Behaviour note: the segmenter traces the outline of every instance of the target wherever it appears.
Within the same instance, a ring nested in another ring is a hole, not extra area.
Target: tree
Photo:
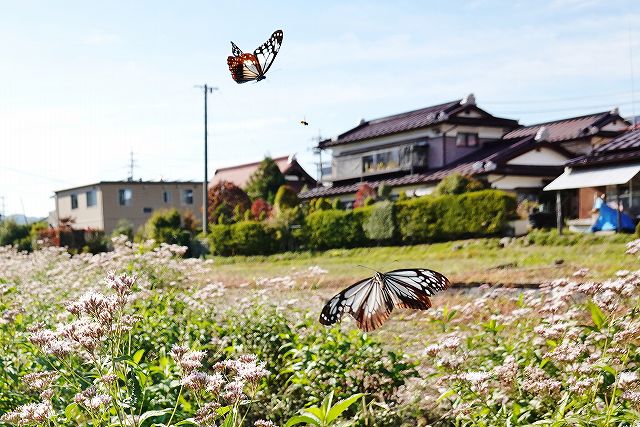
[[[253,200],[261,198],[273,204],[276,193],[280,187],[285,183],[284,177],[276,163],[269,157],[265,157],[256,170],[249,178],[246,189],[248,196]]]
[[[251,211],[252,219],[256,220],[261,221],[269,217],[271,214],[272,206],[263,199],[258,199],[254,200],[251,206]]]
[[[236,213],[243,216],[244,212],[251,207],[251,201],[248,196],[241,188],[230,182],[225,181],[217,184],[209,188],[208,193],[208,223],[219,223],[220,216],[225,216],[223,223],[232,220]]]
[[[436,187],[433,194],[440,195],[453,195],[485,189],[485,184],[482,182],[470,176],[463,175],[458,173],[455,173],[444,178]]]
[[[372,199],[375,201],[376,196],[376,192],[371,185],[365,182],[360,185],[356,193],[355,197],[354,208],[365,206],[367,199]]]
[[[286,209],[290,209],[298,206],[300,202],[294,189],[287,185],[283,185],[279,187],[274,200],[274,205],[278,210]]]

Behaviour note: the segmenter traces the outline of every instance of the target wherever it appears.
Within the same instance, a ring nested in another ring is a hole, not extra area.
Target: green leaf
[[[302,412],[303,415],[309,415],[315,417],[317,417],[319,421],[324,421],[328,412],[328,409],[326,412],[322,409],[318,407],[314,406],[314,407],[305,408]],[[323,403],[323,407],[324,409],[324,405]]]
[[[132,359],[134,363],[139,364],[139,363],[143,356],[145,352],[145,350],[143,349],[141,349],[137,351],[136,352],[133,356]]]
[[[316,426],[321,426],[321,424],[319,420],[318,419],[303,415],[299,415],[291,418],[285,425],[285,427],[288,427],[304,423]]]
[[[344,412],[353,404],[359,399],[365,395],[364,393],[357,393],[347,398],[337,402],[330,410],[325,420],[326,423],[329,424],[338,417]]]
[[[455,391],[451,389],[445,392],[439,397],[438,398],[436,402],[439,402],[449,397],[454,394],[455,394]]]
[[[198,426],[199,424],[195,422],[195,420],[191,418],[190,418],[183,420],[173,425],[178,426],[188,425],[193,426]]]
[[[65,409],[65,415],[68,421],[74,421],[78,419],[82,414],[82,413],[77,403],[72,403],[68,405],[67,405]]]
[[[139,419],[139,425],[143,425],[144,421],[146,421],[146,420],[154,417],[161,416],[171,413],[173,409],[171,408],[167,408],[167,409],[148,411],[142,414],[141,415]]]
[[[332,405],[333,395],[334,393],[332,389],[331,392],[323,399],[322,406],[322,414],[321,418],[323,421],[329,411],[329,409]]]
[[[591,316],[594,324],[595,324],[598,329],[601,329],[604,324],[605,320],[605,316],[601,310],[596,304],[591,301],[590,301],[588,305],[589,308],[591,312]]]
[[[234,411],[229,411],[224,421],[221,425],[221,427],[233,427],[234,423],[234,419],[235,419],[234,415]]]

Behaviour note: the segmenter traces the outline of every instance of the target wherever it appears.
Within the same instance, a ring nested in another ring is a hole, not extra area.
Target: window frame
[[[71,193],[70,196],[70,200],[71,210],[79,209],[78,208],[79,206],[78,195],[77,193]]]
[[[88,190],[85,192],[86,206],[88,208],[97,206],[97,191],[94,189],[90,189],[92,190]],[[92,200],[93,204],[89,204],[90,200]],[[90,198],[89,194],[90,196],[91,193],[94,197]]]
[[[132,204],[133,195],[133,191],[129,188],[122,188],[118,190],[118,200],[119,206],[131,206]],[[126,196],[128,193],[129,197],[127,198]]]
[[[477,132],[458,132],[456,136],[456,147],[478,147],[479,143],[479,136]],[[469,143],[471,135],[472,137],[473,135],[475,143],[471,144]]]
[[[182,192],[182,204],[185,205],[194,205],[194,195],[195,193],[193,189],[183,189]],[[189,194],[189,196],[186,195]]]

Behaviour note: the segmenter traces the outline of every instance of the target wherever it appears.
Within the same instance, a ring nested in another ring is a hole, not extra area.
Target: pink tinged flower
[[[264,420],[260,419],[261,420],[257,420],[254,424],[255,427],[277,427],[277,425],[271,421]]]
[[[41,391],[48,388],[51,384],[58,376],[58,374],[54,372],[39,372],[35,373],[28,374],[23,377],[23,380],[31,390]]]
[[[627,390],[633,387],[640,379],[637,372],[633,371],[626,371],[620,373],[618,377],[618,385],[621,390]]]
[[[189,372],[197,369],[202,367],[202,360],[206,355],[206,351],[188,351],[181,357],[179,363],[181,367],[185,372]]]
[[[244,392],[243,391],[245,386],[244,382],[238,379],[233,380],[235,381],[230,382],[225,385],[223,395],[222,395],[224,399],[230,402],[236,402],[245,398]]]
[[[640,406],[640,392],[638,391],[626,391],[622,394],[622,398],[628,401],[637,406]]]
[[[112,400],[110,396],[104,394],[100,394],[84,401],[84,405],[91,410],[97,410],[110,404]]]
[[[437,355],[440,349],[440,346],[437,344],[434,344],[427,346],[424,351],[425,354],[429,356],[433,357]]]
[[[183,355],[189,351],[189,348],[185,346],[174,344],[169,354],[173,358],[176,363],[179,363]]]
[[[195,371],[190,373],[182,378],[181,383],[185,388],[196,391],[203,390],[207,384],[207,374],[197,371]]]
[[[220,404],[216,402],[208,402],[199,409],[197,411],[194,418],[196,422],[199,426],[215,426],[215,420],[218,415],[216,411],[220,408]]]
[[[50,402],[46,401],[39,403],[32,403],[20,406],[14,410],[6,413],[0,417],[0,421],[18,425],[41,424],[47,421],[53,414],[53,410]]]
[[[56,340],[56,335],[54,331],[48,330],[39,330],[32,333],[29,338],[30,342],[36,345],[41,346],[46,345],[52,341]]]
[[[217,373],[212,375],[207,375],[205,389],[209,392],[214,394],[219,392],[221,388],[224,383],[224,379],[221,374]]]

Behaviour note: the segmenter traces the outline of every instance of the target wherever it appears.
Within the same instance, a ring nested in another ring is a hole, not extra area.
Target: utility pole
[[[317,137],[310,138],[312,139],[310,140],[316,143],[312,148],[314,154],[318,155],[317,172],[318,179],[317,180],[317,186],[321,185],[321,182],[323,177],[322,168],[323,168],[322,161],[322,150],[319,146],[319,144],[323,139],[320,130]]]
[[[202,220],[203,234],[206,236],[208,232],[208,112],[207,114],[208,107],[207,102],[209,93],[210,94],[219,89],[216,87],[210,87],[206,83],[203,85],[196,85],[195,87],[203,90],[204,98],[204,174],[202,194],[203,202]]]

